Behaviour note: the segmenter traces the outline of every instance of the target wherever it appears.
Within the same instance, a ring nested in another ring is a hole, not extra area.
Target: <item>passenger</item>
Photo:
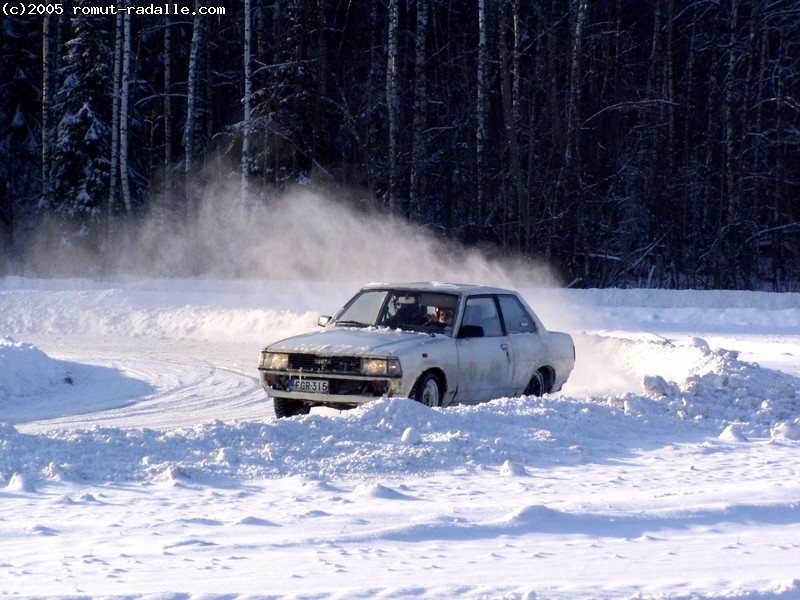
[[[437,319],[438,322],[447,326],[452,325],[454,314],[453,309],[441,307],[438,307],[436,311]]]
[[[453,309],[442,307],[436,307],[435,312],[428,315],[428,323],[434,323],[446,326],[452,325],[454,313]]]

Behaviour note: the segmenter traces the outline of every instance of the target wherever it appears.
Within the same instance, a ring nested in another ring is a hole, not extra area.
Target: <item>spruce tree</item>
[[[72,37],[66,42],[65,55],[59,73],[55,104],[57,136],[53,152],[53,200],[55,213],[65,222],[64,239],[88,237],[99,226],[109,189],[111,145],[111,96],[113,89],[113,56],[111,48],[111,23],[104,17],[93,16],[83,17],[72,18],[71,27]]]

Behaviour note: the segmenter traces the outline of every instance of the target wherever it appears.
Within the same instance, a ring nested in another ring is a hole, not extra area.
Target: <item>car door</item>
[[[499,294],[498,298],[503,324],[512,353],[513,358],[512,373],[512,389],[509,394],[516,396],[523,393],[535,371],[542,365],[546,349],[537,330],[536,321],[517,297],[511,294]]]
[[[459,364],[459,382],[457,401],[461,403],[475,403],[505,396],[511,391],[513,358],[512,349],[503,329],[494,295],[470,296],[466,299],[456,344]]]

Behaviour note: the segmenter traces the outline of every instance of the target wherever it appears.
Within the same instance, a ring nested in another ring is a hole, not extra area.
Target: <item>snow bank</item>
[[[680,383],[668,382],[658,376],[647,377],[643,382],[648,399],[678,418],[698,421],[708,421],[715,424],[731,423],[737,425],[739,430],[758,437],[768,437],[791,438],[791,432],[800,421],[800,380],[790,375],[762,368],[757,365],[739,361],[736,353],[719,349],[705,351],[709,361],[706,368],[689,375]]]
[[[502,398],[479,406],[433,410],[407,399],[379,400],[347,413],[323,412],[277,421],[258,383],[255,366],[260,345],[313,327],[317,312],[333,312],[358,287],[296,282],[121,281],[113,282],[0,280],[0,350],[0,530],[4,592],[18,596],[53,597],[68,592],[81,597],[249,598],[263,590],[280,597],[357,598],[655,598],[755,598],[774,600],[798,597],[798,449],[800,442],[800,317],[796,295],[528,289],[525,294],[550,328],[571,331],[578,346],[578,367],[561,393],[543,397]]]
[[[69,383],[70,377],[59,362],[51,359],[43,352],[30,343],[18,342],[8,336],[0,338],[0,401],[14,397],[32,397],[55,386]]]
[[[800,379],[739,361],[733,352],[709,349],[703,345],[672,346],[665,343],[625,341],[645,360],[656,357],[651,366],[666,364],[661,355],[687,353],[695,362],[683,359],[690,367],[680,380],[667,379],[656,371],[642,378],[640,392],[580,398],[569,396],[502,398],[486,404],[433,410],[413,401],[401,399],[378,400],[352,411],[261,422],[211,422],[187,429],[162,431],[131,429],[55,430],[44,436],[21,434],[9,425],[1,432],[4,442],[0,450],[0,483],[19,473],[32,477],[74,477],[101,480],[165,481],[175,479],[177,475],[200,479],[211,477],[255,479],[299,475],[338,477],[504,468],[509,473],[522,473],[528,465],[545,466],[601,461],[629,451],[623,444],[615,445],[612,440],[623,440],[633,431],[649,444],[671,443],[704,435],[732,440],[731,425],[743,439],[764,438],[790,443],[800,438]],[[41,368],[41,353],[28,346],[26,353],[36,364],[19,364],[21,374]]]
[[[176,293],[165,297],[163,293],[143,294],[135,290],[109,289],[96,292],[81,290],[60,290],[46,293],[47,301],[43,302],[41,292],[29,290],[7,295],[3,300],[3,310],[0,314],[0,330],[13,331],[20,335],[41,333],[69,335],[128,337],[146,337],[168,339],[191,339],[203,341],[263,342],[265,330],[281,336],[312,329],[316,325],[318,313],[291,311],[274,305],[266,305],[260,308],[219,306],[220,299],[213,297],[221,295],[230,302],[236,295],[235,287],[230,294]]]
[[[800,435],[800,379],[787,373],[769,370],[739,359],[736,352],[715,348],[697,336],[668,338],[645,330],[623,335],[576,332],[577,368],[561,394],[542,398],[505,398],[480,406],[432,410],[403,399],[377,401],[349,413],[318,414],[275,422],[255,378],[255,351],[242,368],[248,378],[227,382],[228,372],[200,362],[195,375],[174,360],[142,362],[132,374],[144,381],[108,371],[83,378],[80,398],[73,398],[76,412],[100,411],[177,390],[175,407],[186,411],[185,398],[207,394],[228,420],[202,423],[190,428],[55,430],[44,436],[24,434],[9,426],[3,430],[0,483],[18,473],[33,477],[72,476],[103,480],[160,480],[178,473],[194,476],[257,478],[315,473],[332,476],[487,468],[522,472],[531,464],[559,464],[603,460],[607,452],[625,452],[613,443],[633,430],[653,444],[700,434],[716,438],[731,425],[744,437],[796,442]],[[201,340],[213,343],[236,342],[246,348],[313,328],[317,315],[306,307],[337,303],[351,291],[324,284],[273,282],[137,282],[120,287],[93,289],[80,283],[71,290],[64,282],[47,291],[14,279],[0,297],[0,328],[33,335],[98,336],[108,339]],[[31,344],[6,338],[0,344],[0,390],[5,399],[41,394],[65,383],[64,367]],[[763,299],[758,319],[794,328],[794,321],[784,322],[785,311],[796,312],[770,295],[726,294],[729,303],[756,306]],[[258,398],[257,414],[267,421],[238,420],[222,404],[243,393]],[[688,301],[678,293],[632,292],[640,304],[683,305]],[[536,299],[544,307],[555,305],[564,292],[537,290]],[[598,295],[601,303],[627,298],[626,293],[595,291],[570,296]],[[629,316],[645,321],[654,315],[652,308],[625,308]],[[50,416],[30,413],[28,420]],[[209,345],[194,350],[205,354]],[[112,388],[119,397],[109,400]]]

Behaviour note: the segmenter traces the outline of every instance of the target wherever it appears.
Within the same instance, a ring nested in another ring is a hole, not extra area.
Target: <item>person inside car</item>
[[[440,307],[436,307],[434,311],[426,315],[429,324],[436,324],[444,327],[452,325],[454,313],[453,308]]]
[[[452,325],[454,313],[453,309],[449,308],[441,307],[437,307],[435,315],[436,315],[436,322],[440,323],[447,326]]]
[[[390,327],[411,326],[423,325],[427,321],[422,314],[416,298],[412,296],[399,296],[394,300],[395,313],[385,320],[383,324]]]

